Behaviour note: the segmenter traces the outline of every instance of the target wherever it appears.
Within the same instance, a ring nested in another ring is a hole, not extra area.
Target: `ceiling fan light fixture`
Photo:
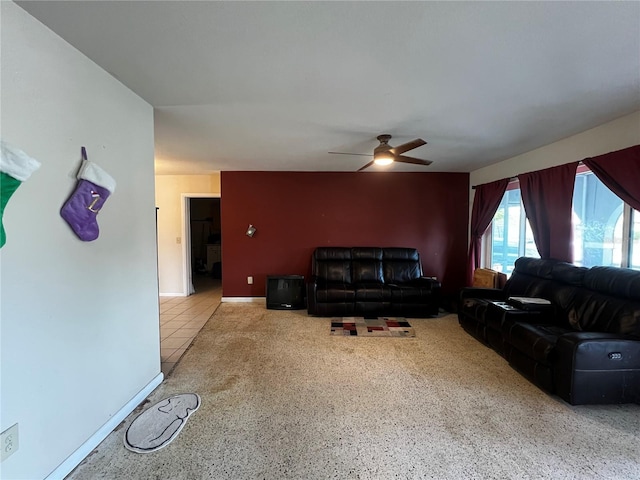
[[[423,139],[418,138],[394,147],[390,146],[388,142],[393,137],[389,134],[382,134],[376,138],[381,143],[373,150],[373,159],[356,171],[360,172],[374,165],[381,166],[387,166],[393,163],[402,163],[427,166],[433,163],[429,160],[425,160],[404,155],[404,153],[427,144]],[[327,152],[331,154],[358,155],[370,156],[366,154],[339,152]]]
[[[389,165],[394,162],[394,155],[389,152],[379,152],[381,153],[376,153],[374,156],[374,162],[376,165],[385,166]]]

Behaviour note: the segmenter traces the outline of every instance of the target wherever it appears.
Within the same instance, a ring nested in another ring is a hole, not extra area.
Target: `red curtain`
[[[474,198],[471,221],[471,240],[468,259],[467,285],[472,285],[474,270],[480,267],[481,249],[482,237],[487,229],[492,220],[505,192],[509,179],[503,179],[497,181],[477,186]]]
[[[588,158],[582,161],[604,184],[626,203],[636,210],[640,210],[640,144],[632,147],[591,158]]]
[[[529,173],[518,175],[524,207],[532,229],[535,243],[542,258],[552,258],[563,261],[573,262],[572,225],[572,200],[575,182],[575,178],[578,162],[573,162],[564,165]]]

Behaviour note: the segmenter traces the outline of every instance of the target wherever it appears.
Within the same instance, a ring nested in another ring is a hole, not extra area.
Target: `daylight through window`
[[[589,169],[582,165],[578,169],[575,182],[572,217],[574,264],[589,267],[596,265],[626,267],[640,270],[640,213],[632,209],[603,184]],[[539,258],[529,223],[525,215],[518,182],[514,181],[508,186],[484,240],[486,263],[491,268],[509,275],[513,270],[515,260],[522,256]]]

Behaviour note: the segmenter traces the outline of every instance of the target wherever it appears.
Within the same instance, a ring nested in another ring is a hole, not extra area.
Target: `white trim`
[[[221,198],[221,197],[220,193],[185,193],[181,194],[183,195],[190,198]]]
[[[160,373],[134,397],[117,412],[93,435],[53,471],[47,476],[45,480],[62,480],[86,458],[145,398],[146,398],[161,384],[164,378],[163,373]]]
[[[187,228],[190,222],[190,212],[189,203],[187,200],[187,194],[181,193],[181,220],[182,242],[182,270],[183,288],[184,296],[189,296],[191,292],[190,277],[188,267],[191,263],[190,258],[190,228]]]
[[[191,243],[190,224],[190,211],[188,199],[193,198],[221,198],[221,193],[181,193],[181,208],[182,249],[182,258],[183,282],[184,296],[188,296],[195,292],[192,291],[192,279],[190,274],[191,256],[190,247]]]
[[[179,292],[181,293],[159,293],[159,296],[162,297],[186,297],[185,293],[183,292]]]
[[[114,193],[116,186],[116,182],[114,178],[109,175],[109,174],[96,164],[87,160],[83,160],[81,167],[78,174],[77,178],[86,180],[106,189],[111,193]]]
[[[34,159],[18,148],[12,146],[4,141],[0,141],[0,171],[8,175],[21,182],[26,181],[34,171],[38,169],[41,165],[41,163]]]
[[[266,297],[222,297],[220,302],[227,303],[266,303]]]

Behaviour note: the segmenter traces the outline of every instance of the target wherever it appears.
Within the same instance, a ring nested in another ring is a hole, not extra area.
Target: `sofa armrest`
[[[437,290],[441,288],[440,282],[432,278],[428,277],[420,277],[407,283],[412,286],[433,290]]]
[[[477,298],[496,301],[506,301],[506,295],[504,291],[505,290],[493,288],[471,287],[466,287],[461,289],[459,298],[461,301],[467,298]]]
[[[598,361],[620,361],[616,368],[628,366],[640,367],[640,337],[622,334],[599,332],[570,332],[560,336],[557,345],[558,352],[564,354],[568,360],[583,362],[581,366],[602,366],[591,362]],[[619,352],[622,356],[614,355]]]
[[[436,280],[432,278],[428,277],[420,277],[404,282],[391,282],[386,285],[390,285],[402,288],[404,286],[409,287],[413,287],[423,289],[429,291],[437,291],[441,288],[441,284]]]
[[[316,276],[311,276],[307,278],[306,286],[307,308],[309,314],[313,314],[317,313],[316,300],[317,287],[319,283],[320,279]]]
[[[595,332],[572,332],[559,336],[556,346],[555,382],[558,395],[571,404],[590,404],[640,402],[640,338],[619,334]]]

